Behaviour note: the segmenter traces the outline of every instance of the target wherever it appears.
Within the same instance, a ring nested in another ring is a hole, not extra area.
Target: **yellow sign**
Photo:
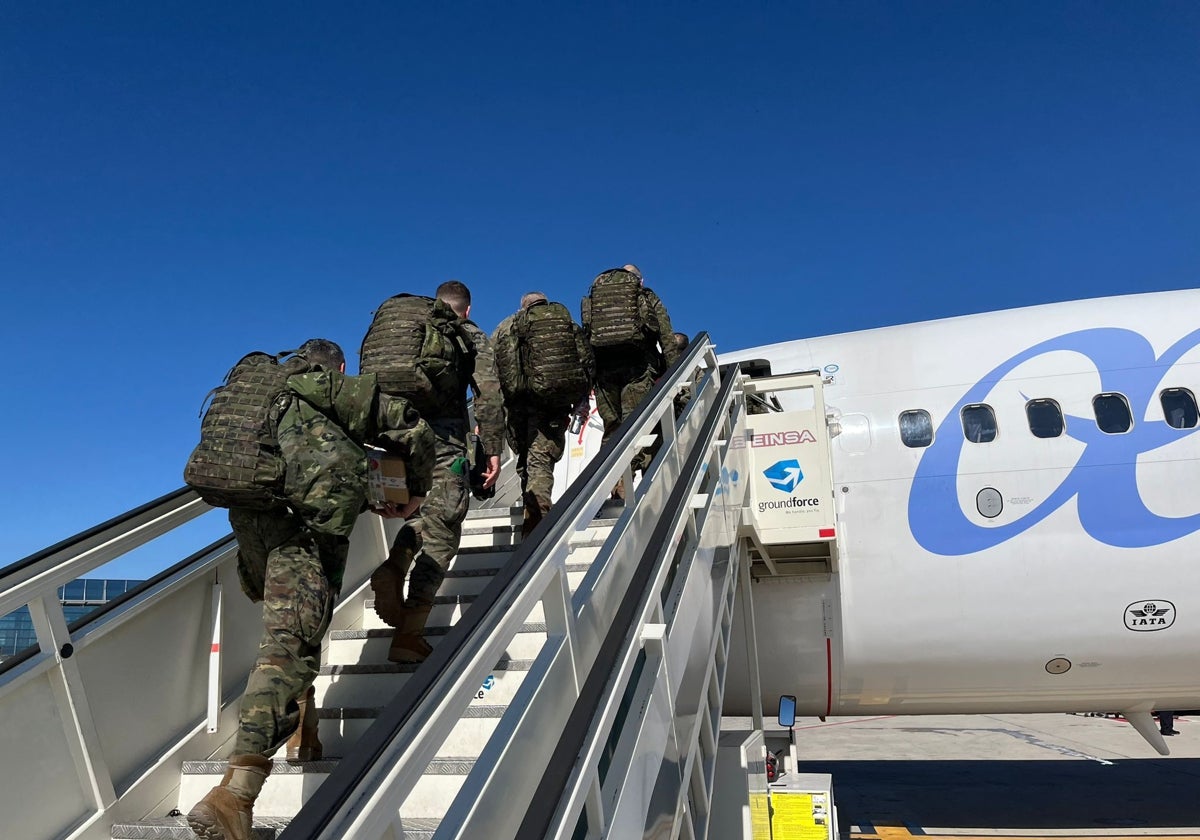
[[[751,826],[751,840],[772,840],[771,835],[770,816],[767,792],[750,792],[749,799]]]
[[[775,789],[771,794],[772,817],[771,824],[773,840],[828,840],[830,832],[830,821],[828,797],[822,793],[798,792],[794,793]]]

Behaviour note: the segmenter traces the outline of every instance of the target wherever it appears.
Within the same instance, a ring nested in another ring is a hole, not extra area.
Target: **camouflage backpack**
[[[360,349],[360,369],[362,373],[376,373],[381,391],[408,397],[422,414],[446,402],[448,395],[464,395],[474,373],[475,347],[469,335],[461,328],[459,318],[450,306],[442,300],[401,293],[387,300],[377,310]]]
[[[592,346],[598,349],[644,347],[651,332],[650,317],[640,277],[623,269],[613,269],[600,274],[593,283],[589,296],[582,299],[581,310],[582,322]]]
[[[541,302],[520,311],[514,316],[512,334],[515,338],[518,356],[519,379],[515,393],[523,393],[542,405],[571,409],[586,395],[591,386],[587,349],[581,332],[564,305],[553,302]]]
[[[227,508],[266,509],[278,506],[283,492],[284,466],[275,437],[276,425],[288,401],[286,381],[289,376],[309,370],[308,362],[295,355],[280,364],[280,360],[291,355],[290,351],[276,355],[259,352],[250,353],[237,362],[225,377],[225,384],[211,392],[212,401],[203,417],[200,442],[191,453],[184,470],[184,480],[209,505]]]

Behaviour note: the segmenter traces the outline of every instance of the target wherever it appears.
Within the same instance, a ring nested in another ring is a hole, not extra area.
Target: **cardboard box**
[[[410,498],[407,486],[405,465],[402,459],[379,448],[368,446],[366,450],[368,459],[368,502],[373,507],[381,508],[387,503],[402,505],[406,504]]]

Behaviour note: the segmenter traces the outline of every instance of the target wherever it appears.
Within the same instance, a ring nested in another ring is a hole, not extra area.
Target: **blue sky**
[[[489,332],[533,288],[576,308],[593,275],[628,260],[638,263],[683,332],[709,331],[722,349],[1043,302],[1195,286],[1200,244],[1200,5],[1188,2],[633,4],[408,3],[242,4],[12,2],[0,6],[0,316],[11,359],[3,413],[1,566],[180,486],[182,465],[197,437],[200,402],[237,358],[249,349],[283,350],[319,334],[344,343],[352,360],[375,305],[397,291],[429,292],[443,279],[461,278],[475,291],[474,319]],[[131,560],[110,573],[139,578],[179,557]]]

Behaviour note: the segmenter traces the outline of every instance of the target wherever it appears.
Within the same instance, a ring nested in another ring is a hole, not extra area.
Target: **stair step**
[[[271,814],[295,814],[337,766],[336,758],[297,764],[276,760],[255,804],[255,809]],[[401,810],[401,816],[439,818],[458,792],[474,764],[474,758],[450,756],[432,760]],[[180,790],[180,810],[190,808],[214,786],[220,783],[227,766],[226,761],[187,761],[183,763]]]
[[[478,549],[495,550],[496,548],[509,547],[515,548],[520,542],[521,538],[519,532],[515,532],[508,526],[499,526],[495,527],[480,527],[464,528],[460,541],[460,551],[467,549]]]
[[[448,597],[434,605],[427,620],[428,624],[438,626],[450,626],[458,622],[474,600],[476,596],[454,596]],[[374,598],[367,598],[364,602],[362,624],[362,629],[386,629],[390,627],[377,614],[374,609]]]
[[[195,840],[195,836],[188,826],[184,816],[149,818],[137,823],[117,823],[113,825],[110,836],[115,840]],[[255,815],[253,822],[253,840],[275,840],[291,818],[281,817],[260,817]],[[406,840],[425,839],[420,835],[411,835],[406,833]],[[427,837],[433,837],[432,828]]]
[[[440,588],[428,621],[432,625],[452,625],[458,621],[466,610],[492,581],[494,577],[484,574],[462,574],[453,578],[448,576]],[[597,549],[585,548],[571,555],[571,562],[566,564],[568,586],[572,592],[579,586],[590,567]],[[388,626],[374,611],[375,598],[369,596],[363,602],[362,629],[382,629]]]
[[[374,627],[362,630],[338,631],[331,633],[329,647],[324,659],[331,664],[385,663],[393,632],[389,627]],[[540,651],[546,638],[546,625],[542,623],[525,623],[504,653],[512,659],[534,659]],[[426,626],[423,635],[432,646],[437,647],[452,628],[446,625]]]
[[[513,524],[519,527],[522,521],[523,509],[520,505],[506,507],[473,507],[467,512],[466,520],[496,519],[509,518]]]
[[[494,732],[503,714],[509,707],[502,705],[482,705],[470,707],[443,744],[438,748],[438,755],[461,756],[478,756]],[[353,709],[349,715],[340,714],[338,709],[321,710],[320,738],[326,756],[344,756],[349,754],[363,734],[373,725],[382,708],[369,709]]]
[[[343,705],[358,707],[384,706],[392,700],[418,666],[388,664],[344,666],[328,665],[323,667],[314,684],[317,706],[323,708],[333,708]],[[531,660],[503,660],[493,669],[470,701],[472,705],[509,704],[532,664]]]

